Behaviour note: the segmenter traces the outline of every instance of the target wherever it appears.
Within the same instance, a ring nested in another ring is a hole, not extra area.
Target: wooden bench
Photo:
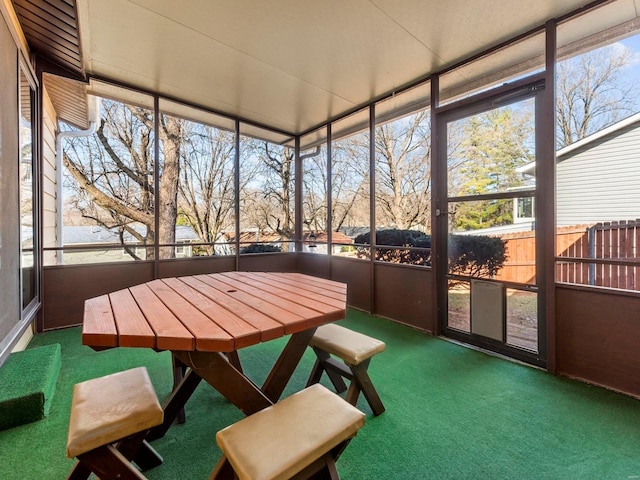
[[[366,415],[321,385],[313,385],[216,433],[216,441],[224,454],[209,479],[271,480],[308,478],[321,472],[322,478],[339,479],[335,463],[349,442],[364,424]]]
[[[67,457],[72,458],[77,457],[78,461],[69,475],[69,479],[87,479],[92,471],[99,478],[140,479],[145,478],[131,462],[135,457],[139,467],[143,468],[158,465],[156,460],[146,463],[136,457],[145,444],[147,451],[154,452],[145,440],[148,430],[163,422],[163,412],[145,366],[132,369],[79,383],[74,386],[67,446]]]
[[[361,391],[376,416],[384,412],[385,408],[370,378],[367,370],[372,357],[385,349],[385,343],[376,339],[335,324],[328,324],[318,327],[310,343],[315,353],[317,358],[306,386],[308,386],[319,382],[323,372],[327,373],[338,393],[344,392],[347,388],[342,378],[346,378],[351,381],[346,397],[347,401],[355,406]],[[344,363],[338,361],[330,356],[333,355],[339,357]]]

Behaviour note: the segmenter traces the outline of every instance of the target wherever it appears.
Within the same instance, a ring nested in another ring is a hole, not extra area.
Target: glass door
[[[38,304],[37,259],[37,209],[35,191],[36,191],[35,160],[34,128],[35,86],[31,76],[27,74],[27,68],[21,65],[19,70],[20,76],[19,105],[19,136],[20,154],[19,163],[20,195],[20,250],[21,254],[20,267],[21,291],[23,319],[35,314]]]
[[[535,218],[536,190],[536,109],[542,85],[536,84],[494,97],[484,94],[482,102],[466,102],[459,108],[451,108],[441,115],[439,125],[446,130],[446,135],[440,135],[440,150],[446,153],[446,181],[441,181],[442,192],[437,213],[441,245],[445,244],[447,255],[442,257],[439,270],[439,287],[447,293],[440,296],[441,331],[447,336],[500,353],[541,365],[541,341],[539,295],[536,255],[538,243]]]

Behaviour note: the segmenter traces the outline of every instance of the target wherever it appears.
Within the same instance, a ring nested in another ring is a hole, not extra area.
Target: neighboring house
[[[240,233],[239,239],[240,245],[240,249],[247,247],[252,244],[268,244],[280,248],[286,252],[288,247],[290,251],[294,250],[294,243],[286,243],[279,234],[275,232],[256,229],[248,229]],[[219,239],[216,240],[215,251],[217,255],[234,255],[234,245],[236,240],[234,232],[223,232]]]
[[[640,231],[640,162],[640,112],[568,146],[556,151],[556,214],[557,218],[556,241],[559,256],[586,256],[598,259],[604,258],[625,260],[638,258],[637,244]],[[533,199],[515,198],[514,203],[514,223],[507,225],[455,233],[466,235],[496,235],[507,241],[506,246],[509,257],[497,277],[502,280],[526,283],[535,278],[535,268],[531,259],[535,257],[535,237],[531,232],[536,228],[533,213]],[[640,285],[630,267],[577,264],[569,261],[557,270],[557,281],[636,290],[640,290]],[[535,162],[518,169],[520,173],[535,178]]]
[[[189,244],[198,242],[199,238],[195,232],[190,226],[182,225],[177,225],[175,230],[176,234],[176,238],[175,243],[182,244],[175,247],[175,258],[185,258],[193,256],[193,247]]]
[[[64,263],[72,263],[76,264],[83,263],[108,262],[127,261],[132,259],[131,255],[122,247],[117,229],[108,229],[98,226],[64,226],[63,231],[63,243],[65,247],[83,247],[81,248],[71,248],[64,251]],[[176,243],[182,244],[175,246],[175,258],[184,258],[191,257],[193,253],[190,243],[197,242],[198,237],[190,226],[176,226]],[[143,260],[146,256],[146,249],[138,244],[136,239],[126,232],[124,236],[125,243],[129,245],[137,256]],[[135,227],[140,233],[144,233],[144,226],[140,225]]]
[[[345,227],[340,227],[339,232],[352,239],[355,239],[359,235],[369,233],[371,227],[365,226],[349,226]],[[342,243],[341,241],[337,243]]]
[[[556,171],[556,214],[558,227],[593,225],[606,222],[631,221],[640,218],[640,113],[637,113],[579,141],[556,151],[557,166]],[[530,197],[514,198],[513,219],[512,224],[471,231],[455,232],[464,235],[498,235],[533,230],[535,226],[534,209],[534,199]],[[535,161],[518,169],[519,172],[528,177],[535,176]],[[530,189],[532,185],[528,185],[524,188]]]
[[[303,251],[306,252],[321,254],[328,254],[328,236],[326,232],[317,232],[305,231],[303,238]],[[339,254],[348,252],[348,246],[354,244],[353,239],[342,232],[338,231],[339,232],[332,232],[331,238],[333,246],[332,254]]]
[[[624,220],[632,220],[640,218],[640,112],[557,151],[557,169],[556,173],[557,185],[557,226],[565,226]],[[535,175],[535,162],[519,169],[522,174]]]
[[[295,242],[283,239],[280,235],[275,232],[269,231],[260,231],[256,229],[252,229],[239,233],[240,248],[246,247],[252,244],[267,244],[279,247],[284,251],[295,251]],[[303,231],[303,252],[323,254],[327,254],[328,250],[328,237],[326,232]],[[220,244],[216,244],[216,254],[223,255],[232,255],[235,236],[233,233],[228,232],[223,234],[220,240]],[[332,242],[339,245],[334,245],[333,252],[335,254],[340,253],[345,245],[349,245],[353,244],[353,239],[341,232],[332,232]]]

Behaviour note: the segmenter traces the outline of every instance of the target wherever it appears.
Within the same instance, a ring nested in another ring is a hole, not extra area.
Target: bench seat
[[[97,475],[106,477],[119,475],[123,478],[144,478],[129,462],[138,451],[143,443],[147,430],[163,422],[163,413],[147,371],[143,366],[75,384],[73,391],[67,447],[68,458],[78,457],[79,462],[68,478],[86,478],[88,471],[93,471]],[[119,442],[118,449],[111,445]],[[120,473],[120,469],[128,473]]]
[[[364,424],[365,415],[338,396],[321,385],[313,385],[218,432],[216,440],[224,455],[211,478],[222,478],[223,465],[227,459],[239,480],[274,480],[294,478],[303,478],[324,469],[335,472],[335,461],[349,441]]]
[[[319,382],[323,372],[327,372],[331,381],[338,392],[343,392],[347,388],[342,378],[346,378],[351,381],[346,398],[349,403],[356,405],[360,393],[362,391],[375,416],[384,412],[385,408],[368,374],[368,368],[371,358],[375,355],[385,350],[386,346],[384,342],[336,324],[328,324],[318,327],[309,344],[315,352],[317,359],[306,386]],[[336,361],[332,355],[341,359],[343,363]]]

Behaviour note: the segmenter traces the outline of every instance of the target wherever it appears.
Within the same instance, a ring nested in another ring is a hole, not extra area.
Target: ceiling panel
[[[205,34],[128,2],[114,0],[109,2],[91,1],[88,6],[88,17],[84,24],[89,34],[83,38],[86,47],[85,58],[88,73],[127,83],[218,111],[290,132],[296,130],[310,111],[317,112],[321,110],[326,117],[353,107],[352,103],[253,56],[241,53],[236,49]],[[125,40],[111,41],[116,38]]]
[[[325,0],[321,2],[300,1],[240,2],[212,2],[218,6],[212,8],[211,0],[199,0],[189,3],[194,8],[186,9],[176,2],[158,2],[154,0],[134,0],[135,3],[155,14],[170,18],[185,28],[190,29],[231,48],[237,55],[244,55],[284,72],[299,80],[356,104],[366,101],[379,83],[388,90],[406,83],[407,75],[414,77],[424,72],[424,67],[414,59],[427,57],[430,53],[420,42],[368,0]],[[340,74],[349,71],[359,72],[358,78]],[[369,79],[368,85],[354,80]],[[400,71],[401,67],[406,69],[408,65],[415,65],[408,70]]]
[[[500,1],[493,0],[475,1],[461,0],[435,1],[389,0],[370,0],[431,50],[438,59],[437,69],[441,69],[452,64],[463,60],[490,47],[508,40],[520,34],[544,24],[546,20],[566,14],[584,5],[585,1],[557,0],[512,0]]]
[[[272,128],[286,134],[299,134],[346,114],[473,55],[583,6],[585,0],[449,0],[445,2],[440,0],[284,0],[256,1],[192,0],[185,2],[170,0],[76,0],[42,0],[13,0],[33,48],[46,53],[89,76],[127,85]],[[617,0],[607,12],[593,17],[596,24],[610,25],[636,15],[638,0]],[[507,66],[531,64],[527,58],[513,58]],[[587,20],[578,30],[593,28],[594,20]],[[473,81],[467,74],[457,74],[461,83]],[[567,31],[567,37],[580,37],[580,32]],[[504,68],[500,62],[491,68]]]

